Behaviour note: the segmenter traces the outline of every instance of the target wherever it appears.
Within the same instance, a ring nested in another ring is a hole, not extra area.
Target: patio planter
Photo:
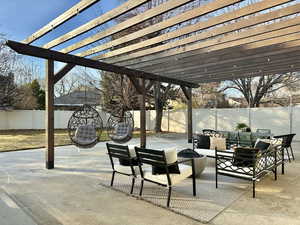
[[[195,173],[196,177],[199,177],[204,170],[205,168],[207,159],[205,155],[203,155],[199,154],[191,149],[185,149],[178,152],[178,159],[183,158],[192,158],[194,159]],[[186,162],[184,163],[191,166],[191,162]]]

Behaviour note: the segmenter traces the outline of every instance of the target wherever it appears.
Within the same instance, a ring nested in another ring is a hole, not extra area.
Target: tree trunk
[[[156,108],[156,118],[155,129],[155,133],[163,132],[162,131],[161,127],[163,114],[163,109],[162,107],[160,108]]]

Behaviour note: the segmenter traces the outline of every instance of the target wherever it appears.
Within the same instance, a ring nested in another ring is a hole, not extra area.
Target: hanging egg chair
[[[99,113],[92,106],[85,104],[73,113],[68,123],[68,130],[69,136],[72,142],[77,146],[81,148],[90,148],[94,146],[99,142],[102,132],[103,126],[103,122],[101,117]]]
[[[132,137],[133,135],[134,121],[132,114],[128,111],[123,112],[111,114],[107,122],[107,131],[108,135],[112,141],[121,144],[128,142]]]

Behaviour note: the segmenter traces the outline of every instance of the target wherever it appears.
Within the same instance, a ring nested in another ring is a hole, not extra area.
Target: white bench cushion
[[[127,174],[132,174],[131,168],[130,166],[126,166],[118,165],[118,164],[114,166],[115,170],[118,172],[124,173]],[[136,174],[136,175],[139,174],[139,167],[137,166],[135,166],[133,167]]]
[[[172,185],[179,183],[186,178],[192,175],[192,167],[188,165],[180,164],[178,164],[180,172],[180,174],[170,174],[171,182]],[[152,173],[152,169],[150,168],[145,168],[143,172],[144,172],[144,178],[148,179],[149,180],[163,184],[168,185],[168,181],[167,176],[166,174],[157,175],[153,175]]]
[[[215,150],[205,149],[195,149],[193,150],[199,154],[204,155],[211,157],[215,157]],[[227,155],[225,151],[223,154],[223,152],[220,154],[225,155],[232,156],[231,152],[233,152],[233,150],[225,150],[229,152]]]

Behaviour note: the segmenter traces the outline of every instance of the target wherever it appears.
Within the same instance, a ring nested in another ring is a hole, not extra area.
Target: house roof
[[[96,90],[89,90],[85,91],[81,90],[77,90],[65,95],[61,96],[54,99],[54,105],[59,106],[78,106],[83,104],[96,105],[100,105],[101,97],[100,92]]]

